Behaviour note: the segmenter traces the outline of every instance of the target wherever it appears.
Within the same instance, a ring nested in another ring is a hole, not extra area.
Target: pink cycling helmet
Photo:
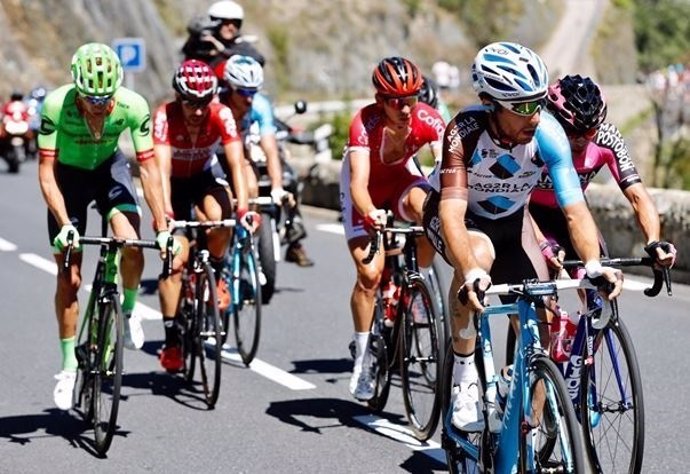
[[[178,68],[174,74],[172,83],[173,87],[180,95],[184,99],[201,101],[208,100],[210,101],[216,92],[217,88],[217,79],[212,69],[203,61],[193,59],[184,61]]]
[[[565,128],[579,132],[585,132],[599,126],[605,119],[607,112],[606,100],[599,86],[588,77],[583,77],[579,75],[567,75],[548,88],[547,99],[547,106],[549,110]]]

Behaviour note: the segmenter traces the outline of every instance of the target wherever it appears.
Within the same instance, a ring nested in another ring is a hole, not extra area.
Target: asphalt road
[[[149,253],[140,303],[148,342],[140,352],[126,352],[123,394],[117,433],[106,460],[95,457],[91,443],[92,434],[75,412],[59,412],[52,404],[53,375],[59,370],[59,351],[53,311],[54,267],[47,239],[45,210],[38,186],[35,163],[28,163],[17,176],[6,174],[0,164],[0,319],[0,473],[91,472],[192,472],[259,473],[268,472],[333,473],[444,472],[445,461],[438,434],[426,446],[415,442],[408,434],[400,391],[395,387],[383,418],[376,417],[346,393],[351,363],[347,347],[352,331],[348,302],[354,274],[335,213],[314,209],[307,210],[308,250],[317,265],[306,270],[281,262],[278,271],[278,293],[266,309],[258,360],[250,370],[231,361],[224,365],[220,398],[215,410],[208,411],[198,395],[180,380],[160,371],[155,353],[162,343],[163,331],[157,311],[157,295],[151,293],[153,278],[161,270],[157,256]],[[683,357],[690,334],[690,288],[677,284],[673,297],[646,298],[638,292],[627,292],[621,299],[622,310],[637,347],[645,387],[647,440],[644,473],[688,472],[688,408],[690,383]],[[92,279],[95,250],[85,254],[84,281]],[[88,233],[98,232],[99,220],[92,214]],[[144,237],[152,237],[147,223]]]

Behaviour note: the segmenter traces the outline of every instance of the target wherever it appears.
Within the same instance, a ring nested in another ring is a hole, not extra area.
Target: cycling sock
[[[133,289],[123,288],[123,292],[124,298],[123,297],[122,307],[123,313],[132,313],[135,305],[138,294],[138,288]]]
[[[179,345],[180,341],[179,333],[175,318],[175,316],[167,316],[163,315],[163,322],[165,333],[165,346],[168,347]]]
[[[370,332],[354,332],[354,338],[356,345],[357,352],[355,358],[354,367],[361,367],[363,362],[364,355],[365,355],[368,343]]]
[[[69,371],[76,371],[78,366],[78,362],[76,358],[75,351],[75,345],[76,337],[74,336],[69,338],[60,339],[60,344],[62,355],[62,370]]]
[[[459,354],[454,351],[454,360],[453,377],[456,384],[463,383],[469,383],[476,382],[478,378],[478,374],[476,368],[474,358],[474,353],[468,354],[470,355]]]

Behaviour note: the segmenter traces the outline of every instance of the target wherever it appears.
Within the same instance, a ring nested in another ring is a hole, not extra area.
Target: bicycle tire
[[[209,409],[213,409],[217,401],[219,394],[221,379],[222,362],[221,357],[222,335],[222,329],[218,306],[216,281],[213,269],[209,263],[204,263],[201,272],[197,273],[195,299],[195,325],[192,336],[194,340],[193,345],[194,355],[199,364],[200,379],[206,402]]]
[[[239,274],[235,276],[237,296],[236,297],[237,303],[233,305],[233,322],[235,338],[238,352],[244,364],[248,367],[254,359],[258,350],[261,330],[262,296],[263,289],[259,281],[256,253],[250,246],[240,250],[240,257]]]
[[[541,418],[537,427],[530,429],[526,428],[522,430],[524,434],[520,437],[519,460],[519,472],[549,472],[580,473],[585,472],[585,465],[579,425],[565,382],[560,371],[553,361],[543,354],[535,354],[529,360],[530,393],[533,398],[537,392],[537,384],[541,381],[547,382],[546,387],[546,395]],[[531,466],[529,462],[530,456],[528,452],[527,438],[536,434],[532,441],[535,454],[534,459],[535,466]],[[568,446],[571,462],[566,466],[567,460],[564,451],[563,446]],[[532,399],[526,403],[521,404],[521,411],[524,406],[532,405],[536,402]]]
[[[269,304],[275,291],[277,272],[277,265],[275,253],[275,248],[273,227],[270,223],[275,222],[272,213],[265,212],[261,214],[262,222],[257,233],[256,239],[261,270],[265,276],[266,282],[262,285],[261,300],[261,304]]]
[[[103,456],[109,449],[116,429],[123,370],[124,318],[119,299],[119,294],[115,291],[111,291],[98,301],[98,328],[97,345],[93,379],[93,422],[96,451]]]
[[[78,334],[75,350],[75,354],[78,362],[78,366],[76,375],[75,388],[73,394],[73,405],[87,423],[92,423],[93,419],[93,372],[95,353],[89,348],[96,347],[95,341],[91,341],[90,336],[95,334],[93,328],[95,316],[97,295],[99,291],[96,285],[90,295]]]
[[[437,334],[441,335],[441,342],[445,343],[450,340],[451,336],[450,315],[448,311],[447,292],[443,289],[448,287],[443,283],[440,266],[434,258],[431,266],[425,269],[421,268],[420,270],[425,277],[428,284],[428,288],[436,303],[437,324],[440,328],[437,328]],[[445,347],[442,347],[441,353],[445,353]]]
[[[370,336],[368,349],[374,358],[374,368],[375,378],[374,395],[371,399],[367,401],[367,406],[376,413],[380,413],[384,408],[389,397],[391,380],[391,346],[393,340],[390,336],[393,332],[393,328],[387,328],[383,323],[383,305],[380,292],[378,290],[374,308],[374,323],[375,327]]]
[[[439,387],[440,403],[441,409],[440,413],[442,430],[441,435],[441,445],[444,450],[450,474],[479,474],[480,470],[476,459],[468,455],[453,438],[458,438],[474,446],[476,450],[480,452],[481,433],[464,433],[459,431],[452,426],[452,393],[454,385],[453,377],[454,355],[452,348],[452,342],[450,338],[445,345],[446,348],[442,365],[441,382]]]
[[[439,355],[439,343],[436,322],[436,304],[428,287],[421,275],[417,275],[410,278],[408,285],[404,290],[402,300],[405,304],[399,333],[400,367],[401,383],[406,414],[416,438],[421,441],[427,441],[433,434],[438,424],[440,407],[438,393],[438,387],[441,377],[441,363]]]
[[[610,473],[617,472],[640,473],[643,460],[645,435],[644,430],[644,406],[642,382],[637,359],[631,337],[622,319],[618,317],[611,320],[607,327],[597,332],[593,346],[595,348],[593,364],[582,364],[580,391],[580,410],[581,424],[587,451],[592,468],[599,473]],[[620,431],[632,418],[632,425],[628,430]],[[623,400],[619,386],[628,392]],[[597,402],[597,410],[592,405],[593,401]],[[614,356],[617,361],[614,368]],[[621,453],[620,460],[616,455]]]
[[[195,346],[194,335],[196,332],[195,304],[196,276],[192,269],[186,269],[184,275],[181,290],[179,316],[180,314],[181,339],[184,364],[182,373],[187,383],[193,383],[196,367]]]

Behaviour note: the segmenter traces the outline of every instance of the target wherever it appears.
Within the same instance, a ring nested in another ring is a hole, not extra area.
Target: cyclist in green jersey
[[[118,140],[125,128],[130,130],[140,168],[140,176],[145,199],[153,215],[156,236],[163,258],[169,234],[165,217],[160,174],[154,157],[149,106],[142,96],[121,86],[122,68],[116,53],[105,44],[89,43],[80,47],[73,56],[71,66],[73,83],[60,87],[46,97],[42,112],[38,141],[40,161],[39,168],[40,187],[47,205],[49,234],[58,268],[62,268],[69,233],[73,235],[74,251],[69,272],[58,271],[55,301],[62,355],[62,371],[55,377],[58,381],[54,391],[54,400],[58,408],[65,410],[71,408],[77,363],[75,352],[75,336],[79,312],[77,296],[81,281],[79,235],[85,232],[88,205],[95,200],[99,212],[108,219],[115,237],[139,239],[141,213],[127,160],[118,147]],[[122,306],[126,317],[125,344],[132,349],[140,349],[145,341],[140,319],[132,316],[144,263],[141,249],[124,248],[120,265],[124,298]]]

